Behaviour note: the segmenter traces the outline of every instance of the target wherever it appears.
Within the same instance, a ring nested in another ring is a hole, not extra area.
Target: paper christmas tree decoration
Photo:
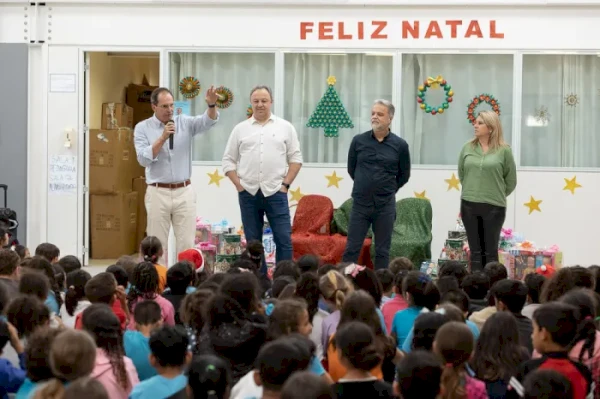
[[[331,76],[327,79],[328,87],[325,93],[319,102],[315,110],[310,117],[306,127],[313,128],[324,128],[325,137],[338,137],[338,128],[354,128],[354,125],[344,106],[339,97],[337,92],[334,87],[336,80],[335,76]]]

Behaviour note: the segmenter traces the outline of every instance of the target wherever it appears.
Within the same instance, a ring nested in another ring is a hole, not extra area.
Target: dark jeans
[[[461,200],[461,213],[463,224],[467,234],[467,238],[470,250],[470,263],[472,272],[481,271],[486,264],[490,262],[498,261],[498,248],[501,230],[506,217],[506,208],[489,204],[481,203],[477,203]]]
[[[359,258],[363,243],[369,228],[372,225],[375,243],[375,269],[381,269],[388,268],[389,262],[389,254],[391,243],[391,238],[394,224],[396,217],[395,200],[395,196],[391,196],[388,200],[376,203],[366,204],[358,203],[354,200],[349,222],[347,242],[343,258],[343,262],[351,262],[356,263]]]
[[[245,236],[247,242],[251,240],[258,240],[262,242],[263,233],[264,217],[266,215],[273,234],[274,241],[276,246],[276,262],[283,260],[292,260],[293,254],[291,236],[291,221],[287,194],[280,191],[266,198],[260,190],[254,196],[246,191],[239,192],[239,201],[243,227]],[[267,266],[263,256],[263,264],[261,268],[261,273],[267,274]]]

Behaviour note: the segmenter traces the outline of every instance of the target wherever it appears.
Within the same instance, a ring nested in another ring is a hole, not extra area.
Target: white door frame
[[[79,170],[84,171],[80,176],[78,195],[82,201],[78,201],[78,243],[79,241],[77,257],[81,259],[84,266],[89,265],[90,236],[89,232],[90,226],[89,187],[89,140],[90,94],[90,69],[85,70],[87,65],[91,68],[89,61],[90,57],[89,54],[95,52],[112,52],[143,53],[154,52],[159,53],[160,60],[159,65],[159,69],[160,85],[162,85],[164,76],[162,68],[167,66],[164,58],[167,54],[163,48],[145,47],[121,47],[117,46],[109,47],[84,46],[79,48],[79,69],[82,73],[80,75],[80,87],[85,89],[79,91],[79,120],[84,122],[78,129],[78,142],[84,144],[78,146]]]

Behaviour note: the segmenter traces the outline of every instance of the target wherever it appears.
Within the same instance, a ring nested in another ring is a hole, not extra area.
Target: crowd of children
[[[393,259],[388,269],[375,271],[356,264],[322,264],[317,256],[307,255],[295,261],[282,261],[276,265],[272,281],[261,274],[261,242],[253,242],[226,273],[209,274],[195,250],[185,251],[170,269],[158,264],[164,252],[156,237],[146,237],[140,245],[140,258],[125,256],[102,272],[91,276],[74,256],[61,257],[58,247],[48,243],[39,245],[31,257],[26,247],[0,249],[0,398],[167,399],[203,398],[220,399],[322,399],[335,398],[474,399],[529,398],[600,399],[600,333],[596,330],[600,312],[600,267],[564,267],[551,276],[533,273],[521,281],[509,279],[506,267],[495,261],[473,275],[459,263],[449,261],[440,268],[437,280],[417,270],[408,258]]]

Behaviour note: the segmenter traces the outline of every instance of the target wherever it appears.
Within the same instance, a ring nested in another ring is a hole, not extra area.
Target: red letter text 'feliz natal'
[[[401,21],[399,26],[394,26],[396,21],[390,22],[382,20],[348,22],[338,21],[300,22],[300,40],[310,39],[325,40],[383,40],[388,39],[388,35],[400,31],[403,39],[455,39],[459,38],[470,39],[504,39],[504,33],[498,31],[495,20],[484,21],[472,20],[453,20],[409,21],[405,20]]]

